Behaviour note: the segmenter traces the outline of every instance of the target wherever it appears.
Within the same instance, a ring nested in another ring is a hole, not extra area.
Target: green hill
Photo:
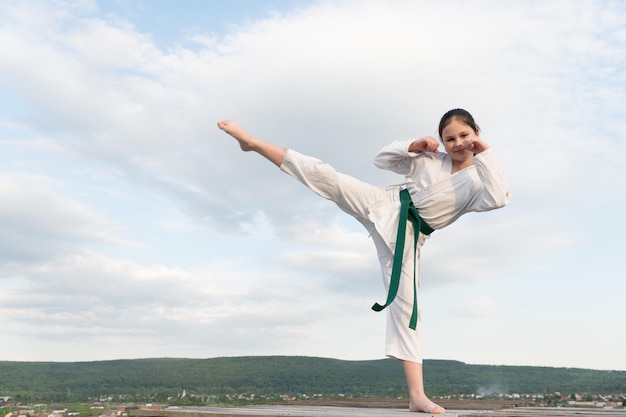
[[[51,400],[92,399],[111,395],[134,399],[176,396],[184,390],[188,393],[204,396],[251,393],[259,395],[310,394],[392,397],[406,395],[406,384],[400,363],[390,359],[363,361],[349,361],[310,357],[274,356],[230,357],[206,359],[181,359],[165,358],[64,363],[52,362],[0,362],[0,395]],[[438,360],[427,360],[424,365],[426,386],[430,395],[489,393],[552,393],[558,391],[566,395],[573,393],[626,393],[626,371],[606,371],[566,368],[471,365],[456,361]]]

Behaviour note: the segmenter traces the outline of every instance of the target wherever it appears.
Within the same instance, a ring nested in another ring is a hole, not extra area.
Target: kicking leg
[[[243,151],[253,151],[258,153],[263,156],[276,165],[280,167],[283,161],[286,151],[286,149],[264,141],[251,135],[236,122],[231,120],[225,120],[217,123],[217,126],[222,130],[230,135],[238,141],[240,146]]]
[[[240,148],[244,151],[254,151],[265,157],[288,174],[297,179],[319,195],[336,203],[342,210],[356,218],[360,222],[371,232],[374,226],[369,218],[369,209],[371,204],[385,198],[386,190],[355,179],[347,175],[336,172],[333,168],[317,159],[292,151],[288,153],[286,149],[262,140],[248,133],[243,127],[233,120],[224,120],[217,123],[218,128],[229,134],[239,142]]]
[[[410,398],[409,411],[414,412],[421,412],[435,414],[445,414],[445,409],[431,401],[426,395],[424,391],[422,364],[416,362],[406,361],[402,361],[403,366],[407,382],[409,388]]]

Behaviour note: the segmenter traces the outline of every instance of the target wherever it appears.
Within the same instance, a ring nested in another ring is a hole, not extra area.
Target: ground
[[[333,399],[318,399],[295,401],[288,401],[280,403],[282,405],[303,405],[334,406],[362,408],[404,408],[408,407],[408,399],[360,398],[335,398]],[[453,400],[435,399],[435,402],[447,409],[454,410],[497,410],[505,408],[523,407],[528,405],[528,401],[518,400],[490,400],[486,399],[474,400]]]

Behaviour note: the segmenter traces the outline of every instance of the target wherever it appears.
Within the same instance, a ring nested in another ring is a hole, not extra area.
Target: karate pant
[[[315,158],[304,155],[292,150],[288,150],[280,169],[301,182],[317,194],[336,203],[338,207],[355,218],[368,230],[375,245],[381,267],[385,287],[388,291],[393,260],[393,248],[395,243],[384,239],[372,218],[372,206],[390,205],[390,209],[399,208],[399,197],[400,187],[382,188],[365,183],[347,175],[339,173],[330,166]],[[417,253],[414,253],[414,236],[412,224],[408,221],[400,285],[396,298],[386,309],[386,337],[385,354],[396,359],[422,363],[421,334],[421,311],[415,330],[408,328],[414,301],[414,256],[416,276],[419,272],[419,249],[425,241],[426,236],[420,233]],[[398,230],[396,221],[394,230]]]

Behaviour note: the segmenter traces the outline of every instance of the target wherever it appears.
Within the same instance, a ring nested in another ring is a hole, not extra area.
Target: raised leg
[[[279,167],[282,163],[286,152],[285,148],[264,141],[251,135],[242,127],[236,122],[232,120],[225,120],[217,123],[218,128],[229,134],[239,142],[240,148],[244,151],[253,151],[258,153]]]
[[[423,376],[422,365],[423,364],[409,361],[402,361],[403,366],[409,390],[410,396],[409,411],[414,412],[421,412],[433,414],[445,414],[445,409],[430,400],[426,395],[424,391]]]

